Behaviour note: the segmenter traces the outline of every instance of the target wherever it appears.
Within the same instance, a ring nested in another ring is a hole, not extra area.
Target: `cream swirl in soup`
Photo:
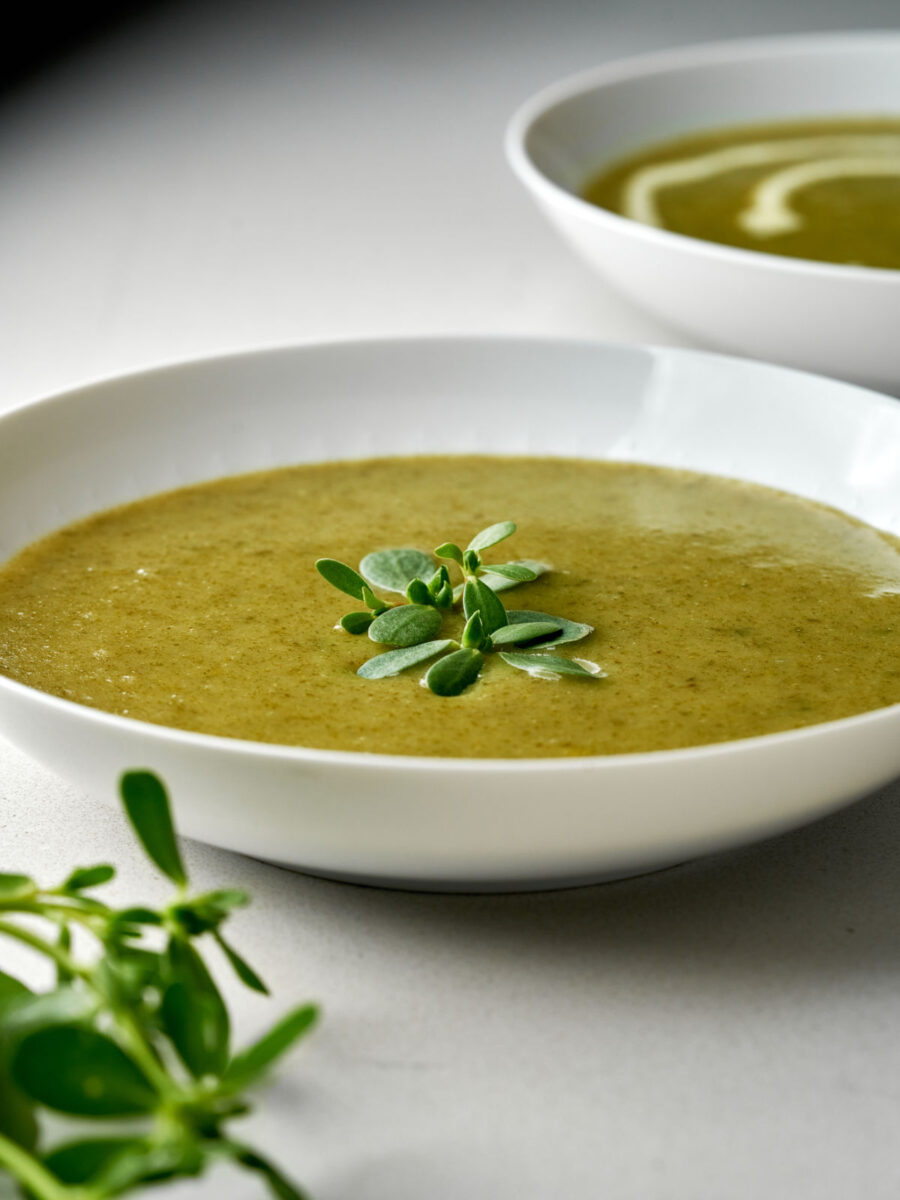
[[[591,179],[585,190],[586,199],[642,223],[699,238],[744,248],[839,263],[900,269],[900,117],[867,121],[836,120],[736,128],[710,131],[655,145],[608,166]]]

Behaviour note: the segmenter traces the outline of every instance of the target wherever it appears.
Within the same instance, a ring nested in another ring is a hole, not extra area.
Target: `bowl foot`
[[[415,892],[474,895],[528,893],[579,888],[617,882],[672,869],[683,864],[684,860],[680,859],[669,863],[638,865],[611,870],[564,876],[532,877],[520,877],[505,879],[474,879],[414,878],[371,875],[360,873],[333,871],[265,859],[260,860],[289,871],[335,882],[382,889]]]

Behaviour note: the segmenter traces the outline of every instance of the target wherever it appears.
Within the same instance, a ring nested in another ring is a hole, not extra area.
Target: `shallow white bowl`
[[[538,205],[572,248],[627,296],[659,318],[712,345],[893,390],[900,387],[900,271],[825,264],[726,247],[647,226],[591,205],[579,197],[586,180],[606,163],[655,142],[692,131],[741,123],[832,115],[900,115],[900,32],[801,36],[730,42],[657,53],[610,63],[544,89],[516,112],[507,130],[506,149],[511,165]]]
[[[900,404],[848,385],[759,364],[693,352],[573,342],[447,339],[319,345],[196,362],[112,380],[21,408],[0,419],[0,561],[52,529],[94,511],[170,488],[227,474],[300,462],[397,453],[490,452],[605,457],[686,467],[754,480],[832,504],[880,527],[900,534]],[[320,874],[407,887],[490,890],[571,884],[648,870],[788,829],[848,802],[900,773],[900,705],[808,729],[695,749],[613,757],[521,761],[406,758],[272,746],[183,732],[113,716],[0,679],[0,728],[12,741],[84,789],[113,802],[119,773],[134,766],[156,769],[170,786],[181,831],[218,845]]]

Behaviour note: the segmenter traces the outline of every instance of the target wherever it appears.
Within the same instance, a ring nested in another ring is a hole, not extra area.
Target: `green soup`
[[[583,196],[594,204],[642,222],[685,235],[745,249],[834,263],[900,270],[900,116],[868,119],[834,119],[745,126],[705,131],[649,146],[603,168],[587,183]]]
[[[307,466],[237,477],[175,491],[94,516],[33,544],[0,569],[0,671],[41,690],[114,713],[178,728],[276,743],[398,754],[508,757],[607,754],[689,746],[793,728],[900,702],[900,543],[835,511],[767,488],[689,472],[593,461],[516,458],[452,457],[392,459]],[[437,697],[420,685],[421,670],[382,680],[360,679],[355,670],[379,648],[334,627],[344,612],[360,605],[330,588],[312,566],[322,554],[355,564],[370,550],[403,544],[429,551],[445,539],[465,543],[477,529],[504,518],[518,521],[518,533],[485,559],[536,558],[555,569],[504,594],[508,606],[560,614],[596,627],[590,639],[562,650],[602,665],[608,676],[600,681],[535,679],[488,656],[481,678],[458,698]]]

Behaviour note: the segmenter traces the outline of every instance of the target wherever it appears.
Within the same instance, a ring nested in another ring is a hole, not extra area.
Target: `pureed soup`
[[[490,457],[422,457],[309,465],[230,478],[156,496],[73,524],[24,550],[0,570],[0,670],[16,680],[61,697],[133,718],[205,733],[311,747],[415,755],[534,757],[609,754],[689,746],[794,728],[900,702],[900,542],[833,510],[765,487],[685,471],[597,461]],[[375,681],[357,676],[359,666],[383,648],[335,627],[342,614],[361,605],[333,590],[312,566],[323,555],[355,565],[370,551],[394,545],[430,549],[507,518],[518,521],[518,533],[484,558],[542,560],[554,570],[501,596],[508,607],[554,613],[595,627],[589,638],[557,652],[595,662],[607,673],[601,680],[535,678],[488,656],[480,679],[458,697],[436,696],[421,685],[422,669]]]
[[[900,270],[900,116],[865,119],[834,118],[709,130],[649,146],[603,168],[586,185],[583,196],[590,202],[640,222],[693,237],[746,249],[841,264]]]

